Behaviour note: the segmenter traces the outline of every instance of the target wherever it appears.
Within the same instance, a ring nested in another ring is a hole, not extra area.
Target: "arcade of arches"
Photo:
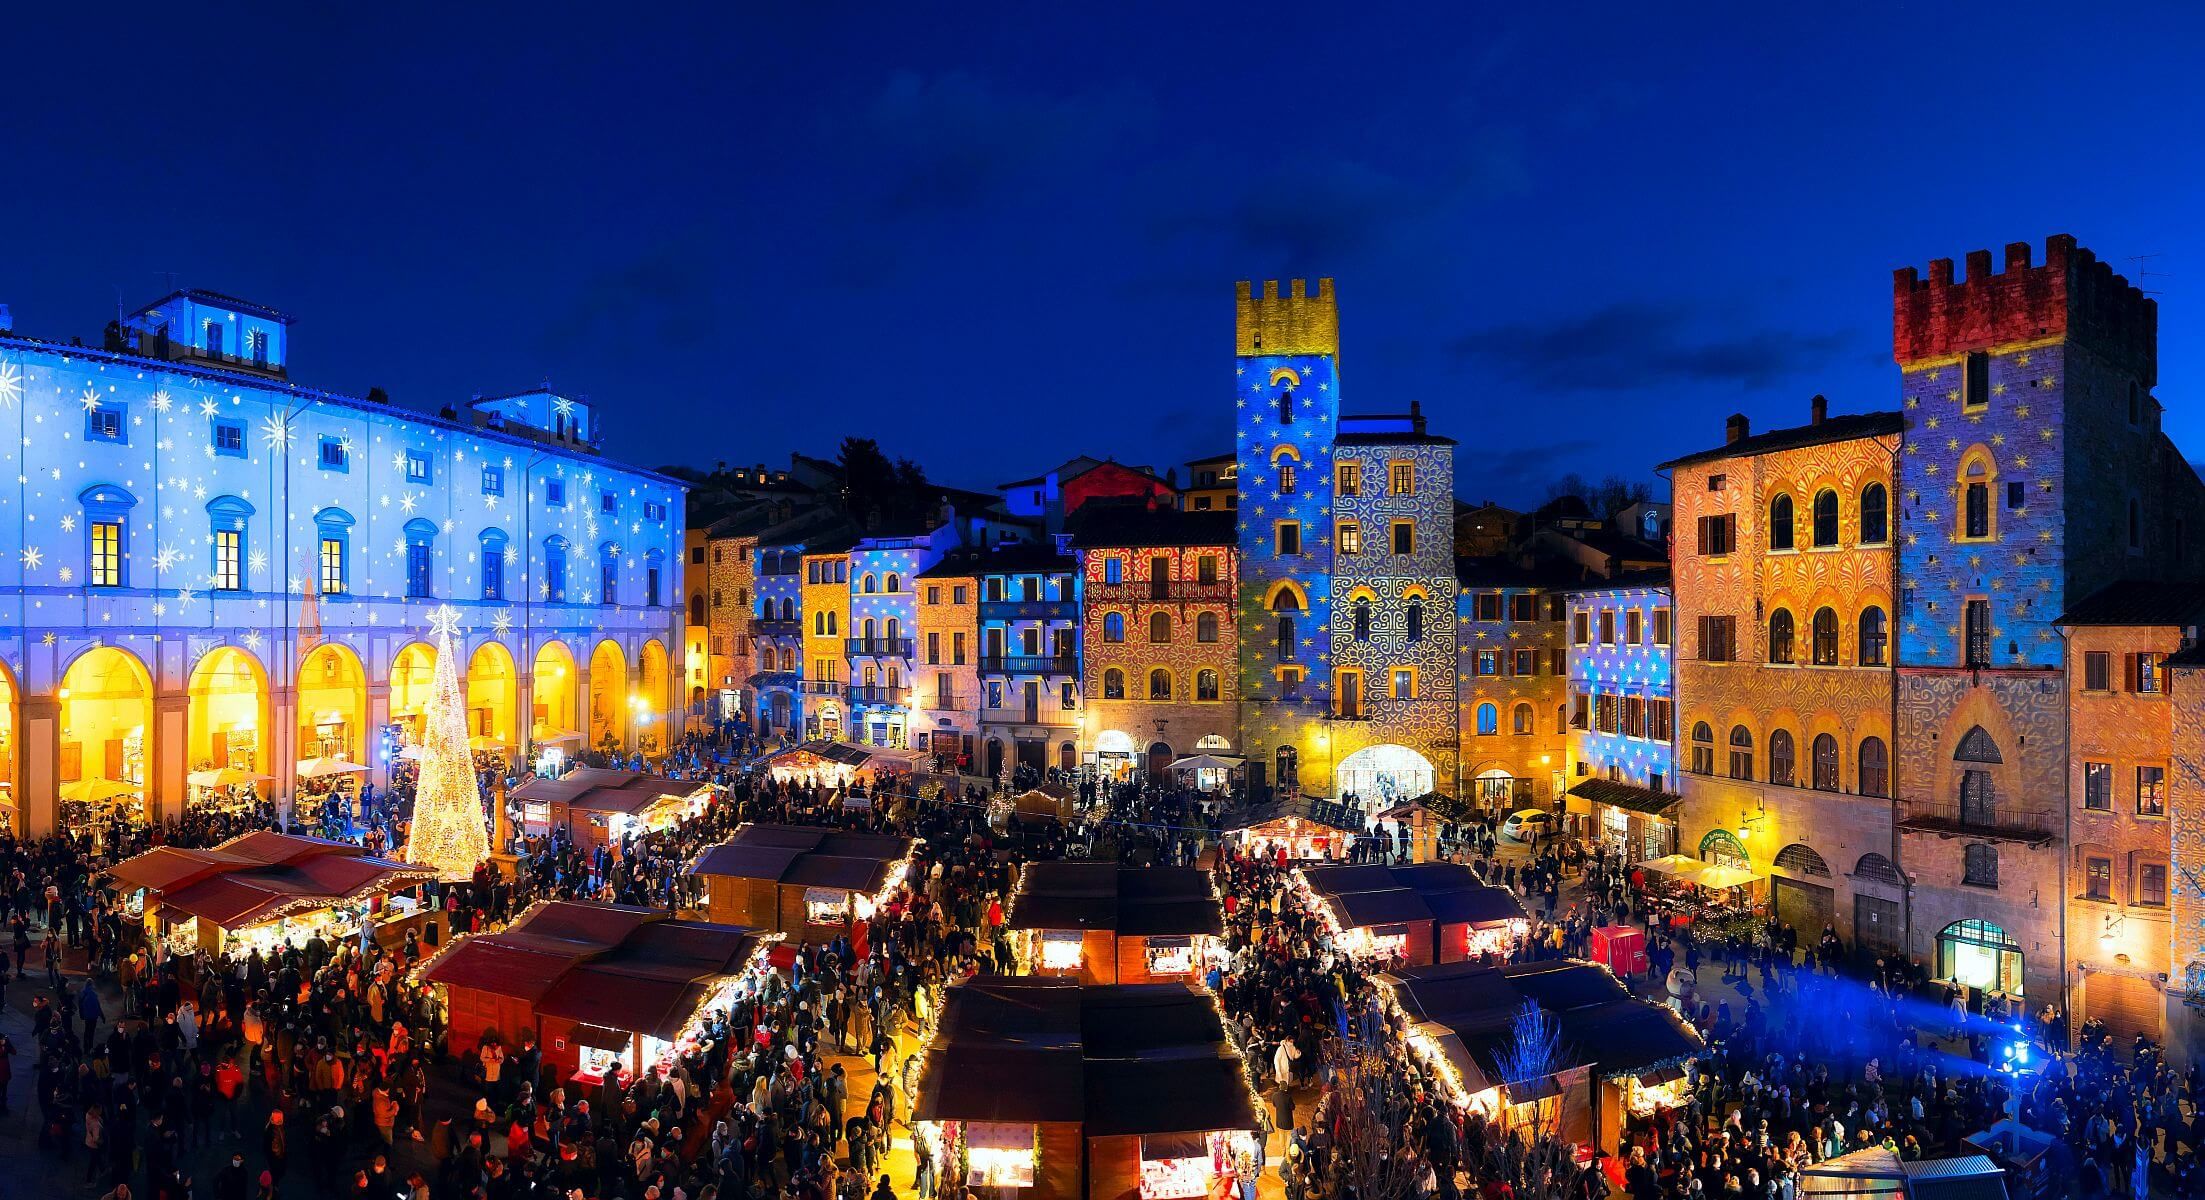
[[[145,658],[121,645],[94,645],[58,666],[59,679],[26,690],[13,672],[0,665],[0,828],[36,836],[58,828],[97,829],[112,817],[135,821],[182,813],[191,803],[297,794],[296,766],[316,758],[381,770],[386,721],[401,742],[417,740],[432,686],[437,651],[417,641],[396,649],[381,685],[358,649],[334,640],[315,645],[299,659],[294,679],[280,680],[258,648],[218,644],[191,660]],[[675,681],[664,642],[649,639],[630,655],[609,638],[591,651],[593,672],[578,671],[573,649],[553,639],[534,654],[526,678],[511,648],[492,640],[480,644],[465,658],[463,678],[474,747],[490,751],[560,744],[579,752],[585,735],[648,751],[662,744]]]

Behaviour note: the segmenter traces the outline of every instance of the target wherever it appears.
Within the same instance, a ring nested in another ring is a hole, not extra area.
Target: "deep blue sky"
[[[11,12],[0,195],[0,293],[25,333],[93,338],[117,304],[154,298],[167,275],[294,312],[294,378],[354,394],[373,384],[424,408],[549,380],[613,408],[608,449],[640,463],[785,460],[861,431],[949,482],[985,486],[1080,452],[1160,465],[1227,448],[1233,280],[1334,275],[1343,303],[1343,393],[1351,411],[1424,404],[1438,428],[1461,439],[1460,493],[1521,503],[1561,472],[1645,474],[1661,457],[1714,443],[1734,408],[1764,427],[1801,421],[1816,390],[1842,412],[1891,406],[1890,268],[2065,231],[2113,262],[2156,251],[2168,426],[2193,454],[2205,453],[2196,322],[2205,305],[2205,100],[2195,83],[2205,19],[2174,6],[1870,5],[1817,22],[1782,6],[1604,5],[719,5],[661,19],[654,5],[522,8],[214,5],[181,27],[108,5],[50,22]]]

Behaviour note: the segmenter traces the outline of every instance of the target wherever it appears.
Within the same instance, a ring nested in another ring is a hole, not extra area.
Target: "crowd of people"
[[[0,1101],[38,1122],[37,1146],[86,1187],[118,1200],[342,1195],[351,1199],[880,1200],[966,1190],[936,1175],[933,1147],[918,1143],[908,1178],[886,1170],[891,1137],[913,1137],[914,1030],[956,978],[1017,969],[1002,924],[1017,870],[1033,858],[1092,857],[1143,863],[1214,863],[1227,912],[1226,957],[1207,972],[1269,1104],[1277,1137],[1235,1166],[1227,1186],[1250,1198],[1267,1172],[1296,1200],[1454,1195],[1670,1198],[1794,1196],[1807,1166],[1850,1150],[1881,1145],[1906,1158],[1948,1154],[2014,1107],[2085,1190],[2140,1196],[2152,1172],[2184,1194],[2203,1186],[2187,1148],[2205,1139],[2197,1072],[2174,1072],[2149,1045],[2120,1045],[2088,1025],[2071,1055],[2055,1014],[2029,1022],[2038,1054],[2017,1064],[2011,1025],[1979,999],[1947,1005],[1913,963],[1855,963],[1829,930],[1808,943],[1780,924],[1703,943],[1663,922],[1625,863],[1597,847],[1547,844],[1528,856],[1501,855],[1489,820],[1447,825],[1443,850],[1522,895],[1535,919],[1519,955],[1581,954],[1594,924],[1636,923],[1647,932],[1649,972],[1630,981],[1641,994],[1675,1000],[1706,1041],[1681,1108],[1633,1116],[1620,1154],[1579,1162],[1550,1128],[1505,1127],[1457,1107],[1402,1042],[1371,977],[1387,965],[1345,954],[1297,900],[1288,863],[1231,848],[1231,799],[1154,781],[1063,780],[1077,800],[1067,821],[1006,819],[1002,796],[1014,782],[943,776],[886,780],[855,804],[848,789],[779,779],[756,767],[769,746],[727,730],[683,741],[650,768],[715,785],[715,800],[692,820],[588,850],[558,835],[515,842],[516,869],[427,893],[431,913],[393,944],[311,941],[266,955],[187,956],[141,941],[99,879],[100,866],[157,844],[207,845],[274,820],[273,811],[192,814],[161,825],[118,825],[93,838],[0,839],[0,903],[7,999],[31,998],[29,1045],[0,1044]],[[435,995],[413,972],[452,933],[496,928],[539,899],[580,899],[684,909],[701,899],[685,864],[750,820],[912,835],[919,845],[903,889],[874,913],[862,939],[796,947],[785,969],[708,1026],[666,1071],[587,1082],[552,1078],[527,1031],[451,1045]],[[358,838],[397,837],[403,786],[339,831]],[[1401,858],[1408,848],[1390,835],[1354,842],[1357,859]],[[1673,974],[1695,981],[1705,960],[1720,981],[1678,992]],[[20,1063],[32,1086],[9,1086]]]

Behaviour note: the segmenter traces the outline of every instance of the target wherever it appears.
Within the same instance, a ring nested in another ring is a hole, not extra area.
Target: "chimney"
[[[1824,423],[1827,417],[1827,398],[1819,393],[1812,397],[1810,404],[1811,413],[1810,424],[1818,426]]]
[[[1750,427],[1748,418],[1743,413],[1734,413],[1726,420],[1726,445],[1735,443],[1749,435]]]

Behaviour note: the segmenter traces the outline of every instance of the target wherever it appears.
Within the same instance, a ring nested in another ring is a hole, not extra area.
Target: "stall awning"
[[[239,768],[227,767],[223,768],[192,772],[187,775],[187,783],[192,786],[205,787],[224,787],[275,782],[273,777]]]
[[[1170,764],[1170,769],[1177,771],[1200,770],[1208,769],[1217,770],[1228,770],[1237,769],[1243,765],[1246,760],[1238,757],[1204,753],[1178,759]]]
[[[337,775],[366,773],[371,769],[364,765],[336,757],[316,757],[300,760],[296,766],[296,776],[309,779]]]
[[[1654,816],[1673,817],[1681,801],[1681,796],[1618,781],[1598,778],[1586,778],[1577,782],[1567,793],[1570,797]]]
[[[583,1024],[574,1027],[572,1037],[581,1046],[617,1053],[626,1053],[632,1044],[633,1034],[599,1026]]]

